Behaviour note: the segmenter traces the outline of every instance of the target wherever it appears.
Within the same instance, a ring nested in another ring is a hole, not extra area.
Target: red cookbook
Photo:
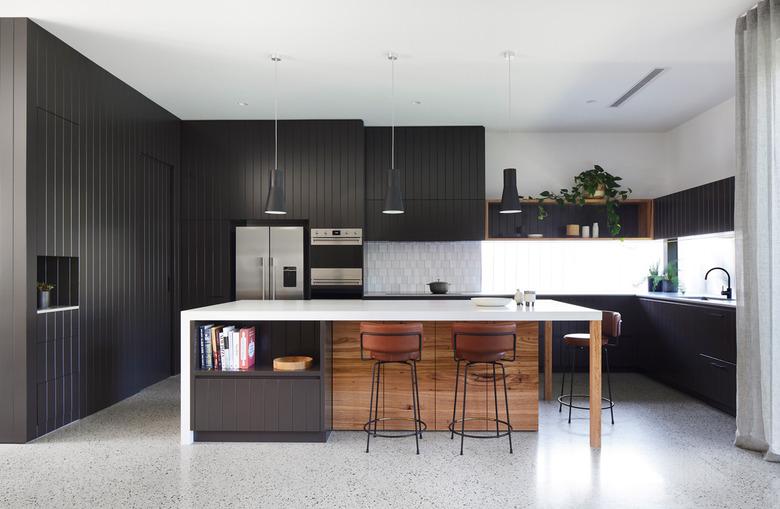
[[[240,329],[239,340],[239,370],[247,370],[254,366],[255,362],[255,327],[253,327]]]

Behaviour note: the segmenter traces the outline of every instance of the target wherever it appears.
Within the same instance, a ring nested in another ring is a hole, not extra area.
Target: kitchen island
[[[544,322],[547,336],[554,321],[587,321],[591,335],[601,336],[601,311],[550,300],[539,300],[534,307],[479,308],[469,301],[445,300],[374,301],[366,300],[314,300],[256,301],[246,300],[183,311],[181,315],[181,442],[186,445],[194,440],[215,441],[250,440],[295,441],[326,441],[330,430],[359,430],[366,419],[371,362],[361,361],[358,329],[360,321],[420,321],[424,326],[422,360],[418,363],[422,418],[432,430],[444,430],[451,415],[455,370],[450,341],[451,323],[457,321],[509,321],[518,323],[518,357],[515,363],[506,362],[512,420],[515,430],[538,430],[538,323]],[[200,369],[198,326],[206,324],[230,324],[257,327],[257,358],[255,368],[245,371],[220,371]],[[598,449],[601,439],[601,344],[594,341],[590,349],[590,445]],[[393,373],[392,368],[386,367],[388,384],[381,403],[382,411],[392,414],[409,412],[407,372]],[[270,362],[276,355],[309,355],[316,359],[311,369],[302,372],[280,373],[271,369]],[[476,390],[467,412],[486,412],[489,402],[487,390],[493,379],[485,372],[475,371],[473,382],[485,386],[485,395]],[[549,399],[550,377],[547,373],[545,393]]]

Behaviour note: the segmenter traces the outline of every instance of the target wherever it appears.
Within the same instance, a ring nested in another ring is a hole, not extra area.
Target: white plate
[[[504,307],[509,305],[514,300],[507,298],[502,298],[480,297],[476,297],[470,299],[474,304],[480,307]]]

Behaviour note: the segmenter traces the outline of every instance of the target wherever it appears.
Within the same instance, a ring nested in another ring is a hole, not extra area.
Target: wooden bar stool
[[[614,426],[614,415],[613,411],[614,403],[612,396],[611,388],[609,364],[608,347],[617,346],[618,340],[622,332],[622,319],[620,313],[611,311],[602,311],[602,334],[601,343],[605,360],[604,364],[607,376],[608,398],[601,397],[607,403],[601,410],[610,409],[611,422]],[[574,333],[565,335],[563,339],[563,344],[570,349],[570,390],[568,394],[563,394],[566,371],[563,371],[560,395],[558,399],[559,403],[559,413],[564,405],[569,408],[568,422],[571,423],[571,408],[589,410],[589,406],[579,406],[573,404],[573,398],[589,398],[585,394],[573,394],[574,369],[577,350],[588,350],[590,342],[590,333]]]
[[[371,400],[369,410],[369,420],[365,423],[363,428],[367,435],[366,453],[369,453],[369,444],[371,436],[388,438],[415,437],[417,451],[419,455],[419,440],[428,426],[420,419],[420,405],[416,363],[421,357],[423,327],[421,323],[385,324],[363,322],[360,326],[361,360],[375,360],[372,370]],[[413,418],[396,417],[379,417],[378,413],[380,390],[381,366],[390,363],[407,364],[410,368]],[[377,433],[377,426],[380,421],[414,421],[414,432],[389,435]]]
[[[512,428],[510,420],[505,367],[501,361],[514,361],[516,357],[516,323],[483,323],[459,322],[452,325],[452,344],[455,359],[457,363],[455,392],[452,419],[448,427],[451,432],[451,440],[456,433],[461,436],[460,454],[463,455],[464,438],[496,438],[508,436],[510,455],[513,451],[511,436]],[[492,366],[494,395],[495,418],[481,417],[466,417],[466,404],[468,371],[470,367],[477,364],[486,364]],[[476,421],[495,422],[495,435],[480,435],[465,433],[465,421]],[[499,419],[496,374],[496,365],[501,366],[505,398],[506,420]],[[463,385],[463,397],[461,419],[455,420],[456,413],[461,362],[465,362]],[[500,425],[505,425],[506,431],[500,432]],[[511,350],[512,354],[511,359],[506,356]],[[458,423],[460,423],[460,431],[455,430]]]

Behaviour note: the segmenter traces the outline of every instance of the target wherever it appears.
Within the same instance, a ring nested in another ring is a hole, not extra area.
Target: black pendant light
[[[512,214],[521,212],[521,208],[517,190],[516,177],[516,168],[507,168],[503,170],[503,189],[501,203],[499,212],[503,214]],[[511,102],[511,62],[515,55],[513,51],[506,51],[503,55],[507,61],[508,67],[508,90],[507,94],[508,100],[508,117],[511,125],[511,113],[512,109]]]
[[[274,63],[274,168],[271,172],[270,179],[270,185],[265,208],[265,213],[281,215],[287,213],[285,201],[285,181],[284,170],[278,168],[278,102],[277,98],[278,90],[277,84],[278,80],[277,66],[281,59],[278,55],[272,55],[271,59]]]
[[[395,97],[394,64],[398,56],[390,52],[387,57],[391,64],[391,95],[392,99],[391,112],[391,163],[390,168],[387,173],[387,186],[384,204],[382,212],[385,214],[402,214],[405,212],[403,199],[401,189],[401,173],[395,166],[395,148],[394,143],[395,139],[394,135],[395,121]]]

